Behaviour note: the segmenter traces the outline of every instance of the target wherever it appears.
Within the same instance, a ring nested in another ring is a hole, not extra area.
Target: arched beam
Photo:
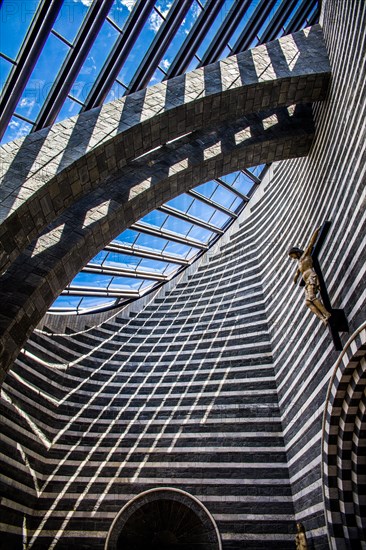
[[[3,175],[0,187],[2,202],[0,209],[0,269],[3,273],[24,249],[51,223],[77,200],[101,186],[112,173],[116,173],[133,159],[182,135],[207,128],[211,124],[219,124],[261,110],[320,100],[325,96],[330,73],[330,68],[320,26],[315,26],[304,30],[162,83],[60,123],[4,146],[1,151]]]
[[[273,115],[269,113],[243,118],[234,124],[225,124],[206,132],[198,132],[180,139],[131,163],[109,178],[108,183],[102,188],[95,190],[72,206],[16,260],[9,270],[0,278],[0,294],[2,302],[2,312],[0,316],[1,337],[0,342],[2,379],[27,339],[54,300],[87,262],[122,231],[165,201],[190,189],[199,182],[205,182],[237,170],[243,167],[306,155],[312,143],[314,131],[309,108],[298,107],[291,117],[287,109]]]

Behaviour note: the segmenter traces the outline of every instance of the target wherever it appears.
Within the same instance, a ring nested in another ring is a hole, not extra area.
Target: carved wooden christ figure
[[[308,245],[304,251],[296,247],[291,248],[288,253],[292,259],[296,259],[298,263],[298,267],[294,277],[295,285],[300,274],[301,274],[305,284],[305,302],[308,308],[326,325],[331,314],[325,307],[318,295],[320,289],[319,280],[314,268],[311,253],[319,233],[320,228],[317,228],[314,233]]]

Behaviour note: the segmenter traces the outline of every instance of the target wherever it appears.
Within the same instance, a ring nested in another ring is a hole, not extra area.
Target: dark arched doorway
[[[115,519],[109,532],[105,546],[105,550],[190,550],[194,548],[198,550],[221,550],[221,543],[219,533],[213,518],[206,508],[194,497],[183,491],[169,488],[161,488],[145,492],[131,500],[119,513]]]

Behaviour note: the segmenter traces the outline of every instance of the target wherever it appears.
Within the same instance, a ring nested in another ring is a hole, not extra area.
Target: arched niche
[[[105,550],[126,550],[130,549],[139,550],[189,550],[194,547],[200,550],[222,550],[220,535],[213,517],[203,504],[195,497],[184,491],[172,488],[158,488],[144,492],[130,500],[120,511],[114,520],[109,531],[105,545]]]
[[[330,383],[326,403],[323,427],[323,485],[325,510],[330,548],[335,550],[352,548],[356,550],[366,547],[366,392],[366,321],[354,333],[348,341],[337,362]]]

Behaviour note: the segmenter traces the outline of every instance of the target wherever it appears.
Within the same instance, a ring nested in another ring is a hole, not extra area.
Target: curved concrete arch
[[[222,546],[220,534],[213,516],[200,500],[187,492],[180,489],[168,487],[160,487],[145,491],[130,500],[120,511],[115,518],[109,530],[105,545],[105,550],[115,550],[117,547],[117,540],[119,535],[125,524],[134,512],[138,510],[143,506],[162,499],[172,500],[192,510],[202,523],[210,532],[212,540],[212,545],[218,550],[222,550]]]
[[[1,345],[2,379],[28,337],[59,294],[87,262],[122,231],[167,200],[197,185],[247,166],[307,155],[313,139],[313,129],[308,108],[297,108],[293,117],[288,116],[288,112],[273,116],[258,115],[249,121],[247,117],[234,124],[226,124],[206,134],[201,132],[177,141],[132,163],[123,169],[102,189],[97,189],[72,207],[17,259],[0,281],[3,312],[0,316],[1,328],[0,341]],[[265,130],[264,123],[270,119],[270,126]]]
[[[220,124],[227,120],[234,121],[241,116],[266,109],[320,100],[325,96],[330,72],[330,68],[320,26],[315,26],[175,78],[60,123],[3,147],[2,152],[4,172],[0,189],[2,200],[0,211],[0,270],[5,271],[25,247],[73,203],[102,185],[129,162],[152,149],[185,134],[206,128],[210,124]]]
[[[323,466],[322,471],[325,515],[328,526],[328,534],[330,546],[334,550],[338,548],[351,547],[355,544],[366,542],[366,525],[364,513],[364,483],[362,479],[365,466],[364,444],[362,442],[362,433],[365,429],[366,385],[366,321],[356,330],[348,341],[335,366],[329,386],[324,415],[322,444]]]

